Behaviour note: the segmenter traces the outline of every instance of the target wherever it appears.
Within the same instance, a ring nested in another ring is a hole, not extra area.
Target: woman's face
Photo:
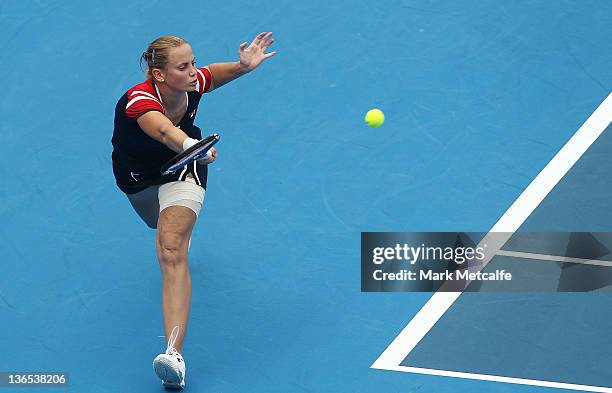
[[[190,44],[184,44],[169,51],[168,62],[163,72],[166,85],[174,90],[187,91],[191,91],[195,90],[197,81],[197,73],[195,65],[195,59]]]

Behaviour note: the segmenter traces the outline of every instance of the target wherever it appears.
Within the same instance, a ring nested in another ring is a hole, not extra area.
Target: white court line
[[[498,376],[484,374],[468,373],[413,367],[408,367],[399,365],[385,370],[397,371],[422,374],[450,377],[469,379],[474,379],[486,381],[509,383],[535,386],[564,389],[570,389],[580,391],[608,393],[612,392],[612,388],[586,385],[582,385],[529,379]]]
[[[480,243],[488,245],[487,259],[482,262],[481,270],[514,232],[518,229],[562,178],[573,166],[608,126],[612,121],[612,94],[610,94],[529,185],[498,221]],[[496,376],[401,366],[401,363],[463,292],[447,292],[437,291],[370,367],[378,369],[465,378],[548,387],[581,390],[612,393],[612,388],[578,385]],[[496,232],[507,233],[506,239],[500,239],[502,234],[489,235]]]
[[[518,258],[548,261],[578,264],[583,264],[599,266],[612,267],[612,261],[592,259],[588,259],[571,257],[552,255],[522,252],[500,250],[495,254],[501,256],[506,256]]]

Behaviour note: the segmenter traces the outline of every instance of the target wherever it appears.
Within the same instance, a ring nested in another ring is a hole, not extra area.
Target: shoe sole
[[[180,390],[180,383],[182,380],[182,376],[180,371],[175,369],[170,361],[164,358],[156,359],[153,365],[156,375],[164,382],[164,386],[168,387],[179,388]]]

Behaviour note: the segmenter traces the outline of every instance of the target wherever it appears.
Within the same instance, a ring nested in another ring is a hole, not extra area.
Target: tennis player
[[[156,249],[162,275],[162,308],[165,334],[168,341],[166,351],[155,358],[154,369],[165,387],[180,389],[185,387],[185,364],[181,354],[188,320],[191,300],[191,285],[188,264],[188,251],[192,229],[203,205],[207,180],[207,165],[215,161],[218,152],[213,147],[206,157],[186,166],[175,173],[161,176],[160,169],[164,163],[195,144],[202,138],[201,131],[194,123],[199,103],[203,95],[255,69],[265,60],[273,56],[277,52],[266,52],[273,41],[272,32],[261,32],[248,46],[246,41],[238,48],[238,61],[212,64],[198,69],[190,44],[177,36],[163,36],[153,41],[140,58],[146,62],[146,81],[131,88],[121,97],[116,106],[114,123],[112,163],[117,185],[125,194],[136,212],[149,227],[156,229]]]

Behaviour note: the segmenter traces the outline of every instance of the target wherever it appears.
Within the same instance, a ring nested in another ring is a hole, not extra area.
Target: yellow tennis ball
[[[365,118],[365,122],[366,122],[368,126],[375,127],[375,128],[379,127],[384,123],[384,119],[385,117],[383,112],[379,109],[371,109],[366,113]]]

